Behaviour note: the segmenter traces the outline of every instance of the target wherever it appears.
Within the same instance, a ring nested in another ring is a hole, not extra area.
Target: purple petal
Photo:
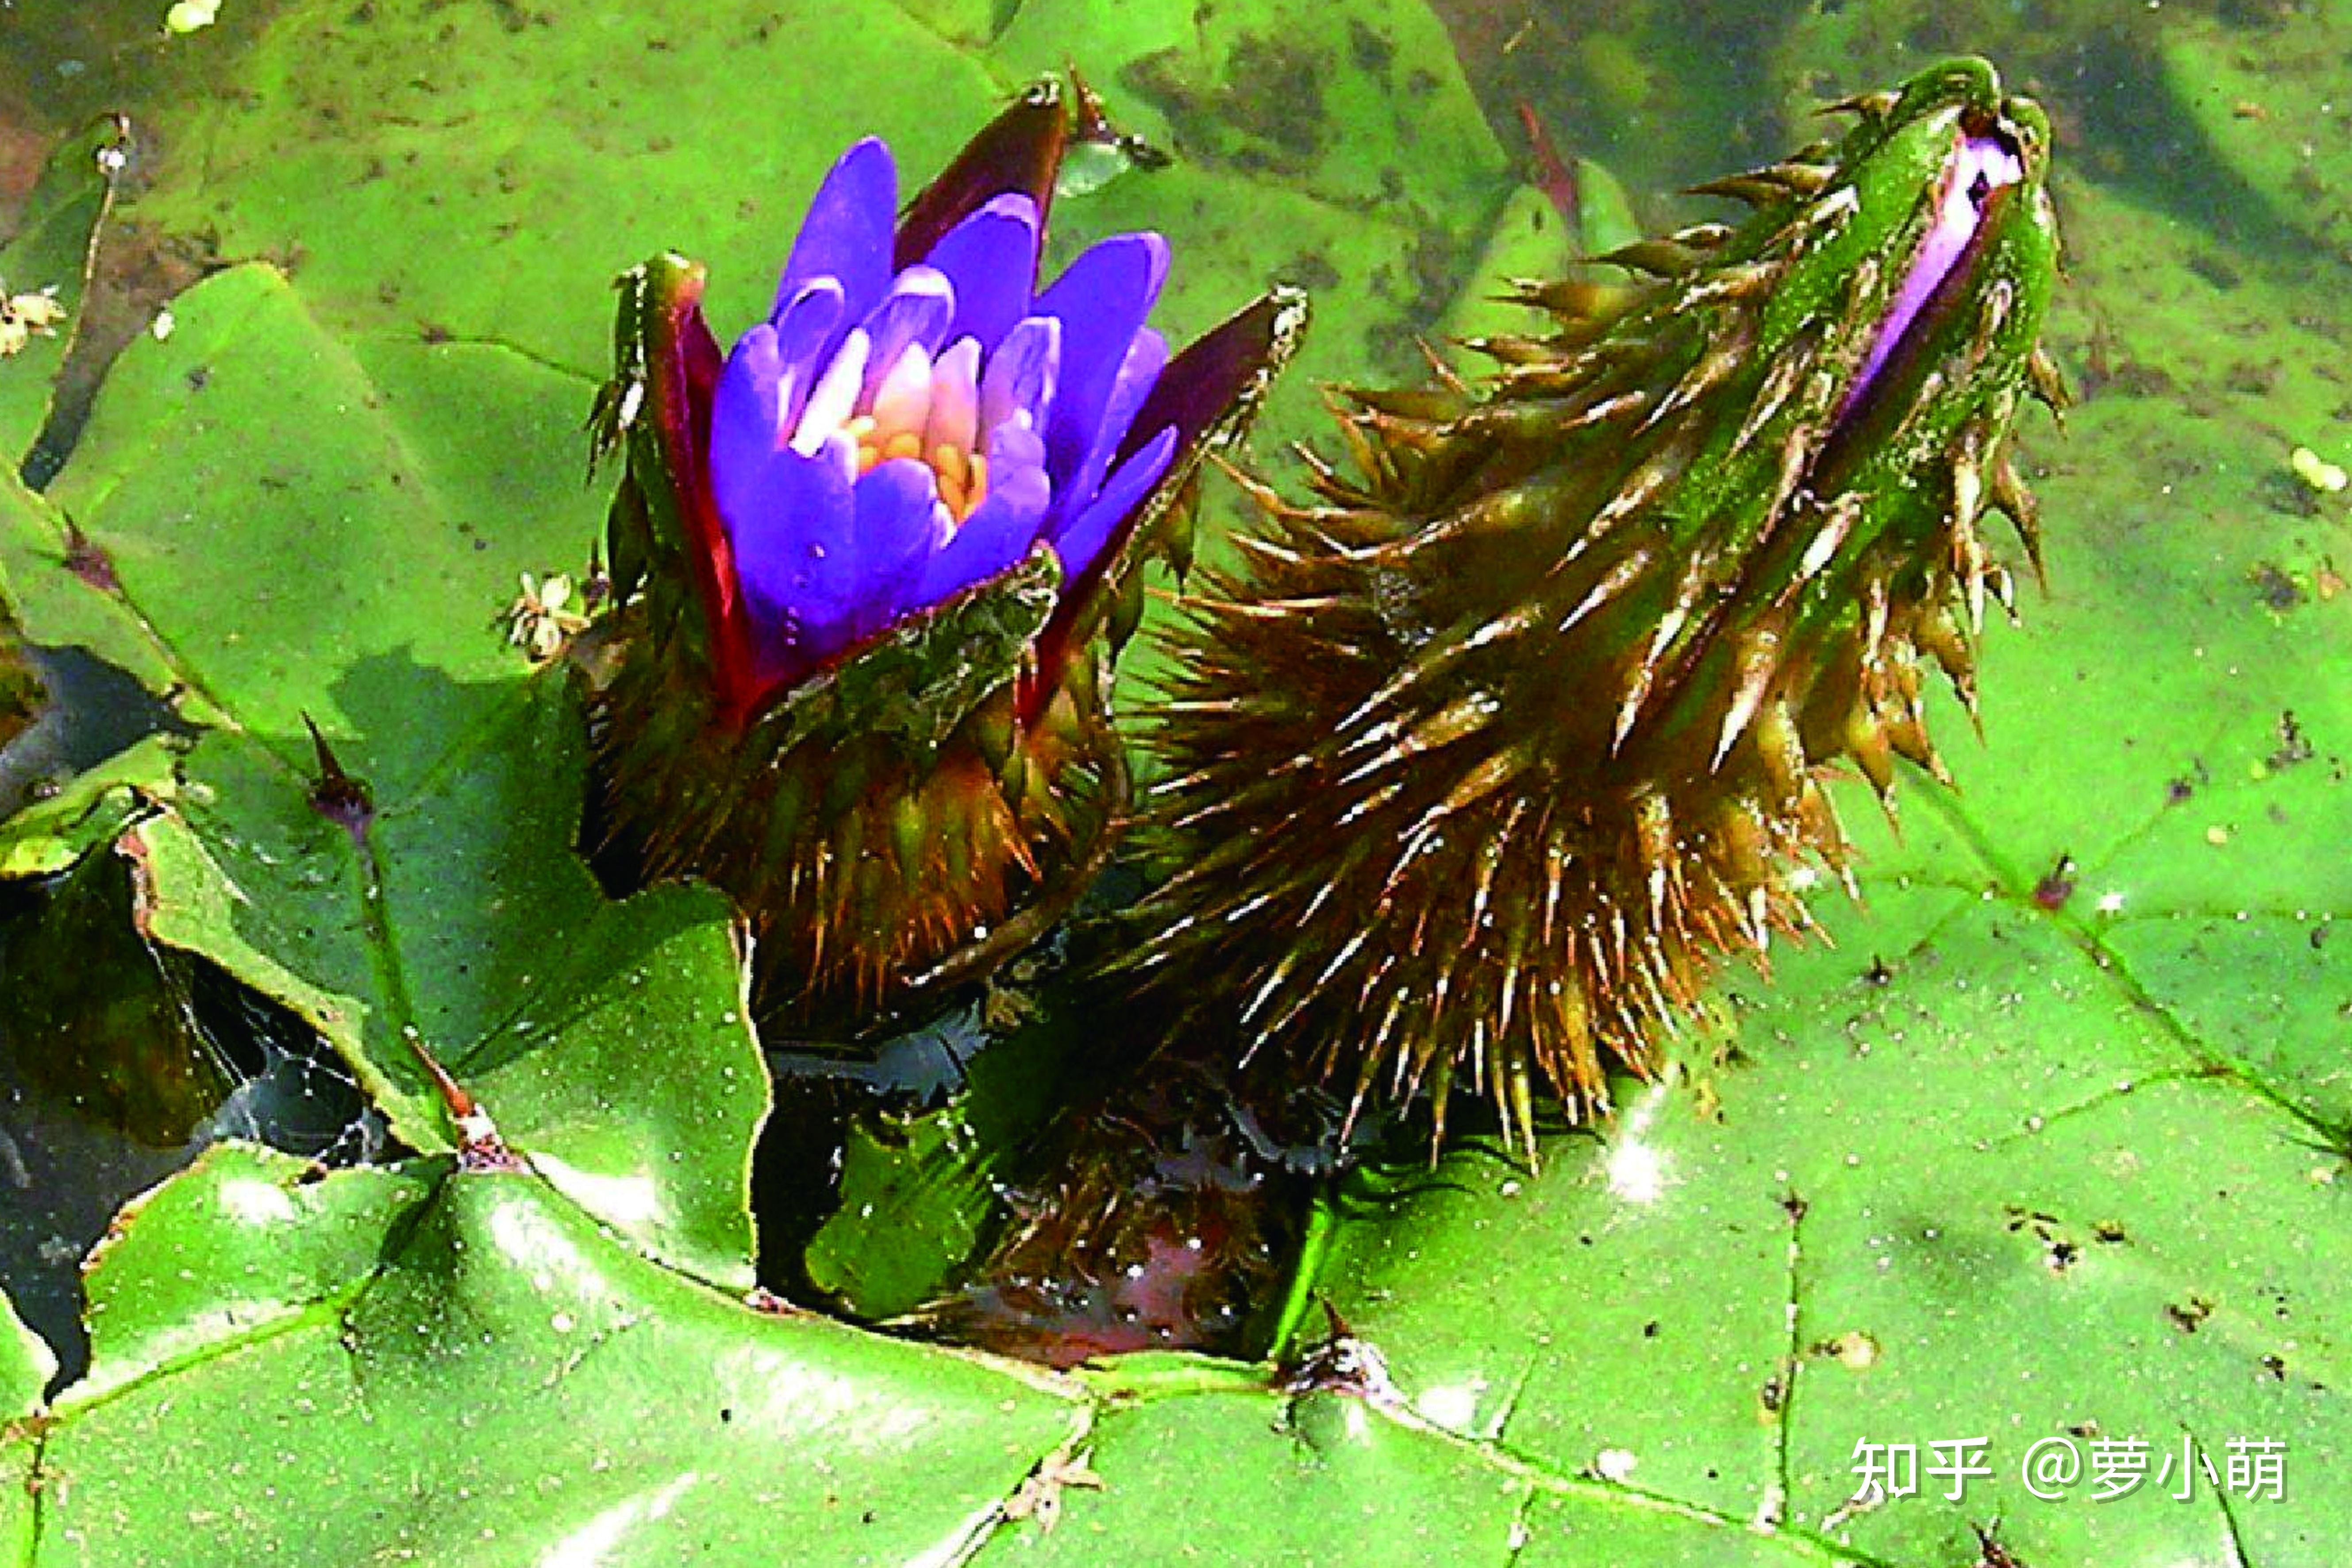
[[[857,585],[850,615],[850,640],[859,640],[882,629],[906,609],[918,568],[933,549],[943,542],[950,524],[937,498],[932,470],[919,460],[901,458],[884,462],[857,480],[855,489]]]
[[[816,279],[802,289],[775,316],[772,332],[782,373],[779,414],[780,427],[789,430],[797,422],[811,389],[824,366],[823,355],[846,313],[844,289],[836,279]]]
[[[748,330],[731,350],[714,392],[709,454],[713,485],[724,509],[730,496],[740,499],[748,483],[756,483],[779,444],[781,383],[782,375],[776,329],[763,323]]]
[[[1063,489],[1065,509],[1083,507],[1100,488],[1113,458],[1135,416],[1169,360],[1165,338],[1147,326],[1137,333],[1116,376],[1099,426],[1077,471]]]
[[[991,487],[988,495],[963,521],[953,538],[926,563],[913,590],[912,603],[929,605],[1001,573],[1020,561],[1034,543],[1053,495],[1043,465],[1043,443],[1034,433],[1009,426],[1000,430],[990,446]]]
[[[848,320],[861,320],[881,299],[891,279],[897,189],[895,167],[887,146],[878,138],[866,138],[849,148],[828,173],[809,206],[780,281],[775,302],[780,312],[803,285],[823,276],[839,279],[845,289]]]
[[[1861,367],[1841,403],[1839,418],[1850,414],[1885,368],[1899,342],[1946,278],[1958,267],[1982,226],[1982,200],[1993,191],[2022,180],[2022,165],[2014,151],[1999,138],[1960,135],[1948,158],[1935,213]]]
[[[774,451],[758,470],[719,490],[717,498],[760,651],[760,664],[766,669],[803,666],[831,652],[844,641],[854,570],[852,487],[847,474],[830,452],[810,458],[784,449]]]
[[[995,197],[948,233],[926,259],[952,283],[956,307],[950,335],[975,337],[984,353],[992,352],[1029,309],[1037,267],[1039,227],[1035,203],[1025,195],[1013,194]]]
[[[1033,471],[1043,477],[1045,473],[1045,449],[1043,437],[1034,429],[1016,424],[1004,424],[991,432],[986,448],[992,484]]]
[[[1178,431],[1170,426],[1125,461],[1084,511],[1059,530],[1054,542],[1068,581],[1081,577],[1094,565],[1108,542],[1147,496],[1168,468],[1178,445]]]
[[[868,334],[870,346],[860,405],[869,404],[885,375],[895,368],[909,346],[919,342],[928,356],[935,356],[945,341],[957,302],[950,279],[931,267],[920,266],[905,270],[893,281],[886,296],[861,323]]]
[[[1029,427],[1043,430],[1046,413],[1055,401],[1062,355],[1062,324],[1051,317],[1030,317],[1013,328],[983,369],[981,383],[980,427],[991,431],[1010,422],[1016,413],[1027,414]]]
[[[1164,281],[1169,256],[1167,242],[1158,234],[1143,232],[1115,236],[1086,250],[1037,300],[1034,314],[1059,319],[1064,324],[1063,359],[1047,431],[1048,471],[1066,479],[1077,471],[1097,437],[1118,372]]]

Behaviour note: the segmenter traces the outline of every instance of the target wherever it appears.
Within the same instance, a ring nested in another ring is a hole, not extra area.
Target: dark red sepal
[[[702,616],[677,617],[666,630],[706,667],[723,721],[739,728],[756,711],[763,694],[756,666],[751,631],[709,476],[708,452],[713,400],[724,358],[701,313],[705,270],[700,264],[667,252],[624,276],[616,336],[616,394],[603,402],[626,446],[629,477],[643,500],[642,536],[608,542],[617,567],[625,561],[631,578],[642,570],[650,583],[695,583]]]
[[[1051,78],[1039,81],[971,139],[947,168],[910,203],[898,227],[893,265],[898,270],[923,261],[944,236],[981,205],[1003,194],[1027,194],[1035,204],[1042,234],[1067,143],[1068,121],[1062,86]]]

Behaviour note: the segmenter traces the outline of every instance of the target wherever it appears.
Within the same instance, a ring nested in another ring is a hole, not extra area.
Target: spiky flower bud
[[[594,710],[605,859],[640,879],[698,875],[734,895],[752,925],[756,1006],[792,1027],[836,1032],[875,1020],[914,991],[971,975],[1045,923],[1107,852],[1120,817],[1127,775],[1104,709],[1112,634],[1131,626],[1139,559],[1179,522],[1178,493],[1212,443],[1230,437],[1286,348],[1299,310],[1289,297],[1268,297],[1175,357],[1146,321],[1170,260],[1157,234],[1123,234],[1096,244],[1042,293],[1035,287],[1043,226],[1069,132],[1060,91],[1045,85],[1000,116],[901,216],[889,150],[872,139],[845,153],[814,196],[769,313],[722,356],[701,315],[702,268],[676,256],[658,257],[623,279],[615,374],[593,419],[599,449],[625,445],[628,463],[609,521],[616,647]]]
[[[1136,963],[1191,996],[1212,973],[1243,1054],[1280,1050],[1354,1097],[1428,1091],[1442,1128],[1448,1089],[1465,1081],[1501,1103],[1507,1131],[1525,1140],[1541,1087],[1576,1112],[1601,1105],[1610,1060],[1643,1067],[1722,954],[1810,924],[1793,875],[1805,861],[1843,874],[1848,848],[1822,782],[1842,761],[1886,792],[1896,755],[1938,770],[1919,705],[1926,669],[1937,667],[1973,702],[1972,645],[1989,593],[2008,603],[2008,578],[1985,544],[1983,510],[2004,510],[2035,554],[2034,516],[2005,447],[2019,400],[2056,387],[2035,343],[2057,263],[2043,116],[1972,59],[1931,69],[1895,95],[1849,103],[1859,121],[1842,141],[1716,185],[1753,208],[1737,226],[1701,226],[1605,258],[1648,275],[1632,289],[1528,285],[1523,301],[1550,316],[1549,331],[1500,343],[1489,387],[1357,392],[1340,426],[1355,472],[1318,468],[1313,505],[1262,497],[1271,521],[1174,639],[1175,689],[1157,738],[1171,778],[1153,815],[1183,868],[1156,894],[1157,936]]]

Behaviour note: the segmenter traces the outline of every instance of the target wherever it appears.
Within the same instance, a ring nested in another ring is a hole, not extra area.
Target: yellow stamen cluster
[[[960,524],[985,500],[988,490],[988,467],[986,456],[950,443],[937,443],[926,458],[919,433],[903,430],[881,437],[871,415],[859,415],[847,421],[842,428],[856,441],[858,475],[865,475],[885,461],[900,458],[925,460],[933,472],[937,492],[953,520]]]
[[[984,453],[969,452],[950,443],[936,446],[930,458],[941,499],[953,519],[961,524],[986,497],[988,487],[988,462]]]

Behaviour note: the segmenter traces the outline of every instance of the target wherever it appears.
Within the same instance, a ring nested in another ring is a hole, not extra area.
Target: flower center
[[[988,474],[986,455],[943,440],[924,450],[924,435],[907,428],[883,433],[871,413],[854,416],[841,427],[856,443],[856,470],[861,477],[887,460],[908,458],[924,461],[932,472],[938,495],[953,521],[961,524],[986,497]]]
[[[990,478],[980,387],[981,353],[976,340],[963,336],[933,355],[920,341],[883,343],[887,363],[880,363],[874,336],[862,328],[851,331],[814,386],[789,441],[804,457],[830,451],[857,478],[887,462],[902,459],[921,463],[930,473],[937,500],[950,525],[959,527],[989,495]]]

